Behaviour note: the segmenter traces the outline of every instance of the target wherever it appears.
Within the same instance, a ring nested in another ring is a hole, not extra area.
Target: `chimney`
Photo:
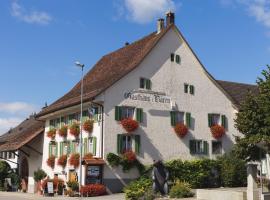
[[[159,34],[164,28],[164,20],[165,19],[161,18],[157,20],[157,34]]]
[[[166,13],[166,27],[167,27],[172,24],[174,24],[175,20],[175,16],[173,12],[170,11]]]

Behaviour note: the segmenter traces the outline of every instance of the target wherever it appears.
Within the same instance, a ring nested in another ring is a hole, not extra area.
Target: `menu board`
[[[53,188],[53,182],[47,182],[48,193],[51,194],[53,194],[54,193]]]
[[[88,166],[87,175],[90,176],[95,176],[96,177],[100,175],[100,167],[98,166]]]

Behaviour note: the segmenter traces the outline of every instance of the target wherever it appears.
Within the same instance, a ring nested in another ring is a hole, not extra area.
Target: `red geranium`
[[[78,137],[80,133],[80,127],[78,123],[73,123],[69,128],[70,134],[74,136],[74,137]]]
[[[106,187],[104,185],[100,184],[90,184],[88,185],[82,186],[80,190],[80,193],[85,197],[98,196],[105,195],[106,193]]]
[[[67,135],[67,131],[68,127],[65,125],[61,127],[58,131],[59,136],[64,137],[68,136]]]
[[[93,154],[89,153],[88,153],[84,155],[83,160],[90,159],[94,158],[93,157]]]
[[[83,125],[83,130],[84,130],[89,133],[91,133],[93,131],[93,127],[94,121],[89,119],[85,121]]]
[[[50,139],[54,139],[56,135],[56,129],[53,128],[51,129],[47,132],[47,137],[52,138]]]
[[[126,118],[122,120],[121,119],[121,124],[125,130],[129,133],[135,131],[138,127],[139,125],[137,121],[131,118]]]
[[[133,163],[136,159],[136,154],[132,151],[126,151],[125,153],[124,151],[123,157],[124,159],[131,163],[132,161]]]
[[[188,129],[187,126],[182,123],[177,123],[175,127],[174,128],[175,133],[180,137],[182,138],[188,133]]]
[[[80,162],[80,154],[79,153],[75,153],[71,155],[69,159],[69,164],[74,166],[76,168],[79,166]]]
[[[64,168],[66,166],[67,162],[67,155],[63,155],[59,157],[57,163],[59,165],[63,167]]]
[[[52,168],[54,168],[55,164],[55,156],[50,156],[47,160],[47,165]]]
[[[210,129],[213,136],[213,137],[217,139],[222,137],[225,133],[225,128],[223,126],[217,125],[213,125]]]

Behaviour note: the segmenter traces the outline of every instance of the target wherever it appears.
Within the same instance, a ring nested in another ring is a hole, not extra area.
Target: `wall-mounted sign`
[[[143,101],[157,103],[162,103],[169,104],[171,103],[171,99],[168,97],[164,95],[152,93],[143,93],[135,92],[137,93],[129,92],[125,92],[124,94],[124,98],[127,99],[138,101]]]
[[[54,193],[53,188],[53,182],[47,182],[48,193],[51,194],[53,194]]]

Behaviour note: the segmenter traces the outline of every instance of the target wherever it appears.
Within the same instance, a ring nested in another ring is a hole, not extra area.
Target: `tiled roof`
[[[225,81],[220,80],[216,80],[221,87],[226,91],[235,102],[238,107],[240,104],[245,98],[248,92],[249,91],[254,94],[258,94],[259,93],[258,86],[249,84],[240,83]]]
[[[44,131],[44,122],[40,121],[37,121],[32,115],[30,118],[25,120],[20,124],[6,133],[0,136],[0,151],[14,151],[18,149]]]
[[[128,73],[138,66],[151,50],[168,30],[175,25],[170,25],[158,34],[155,32],[137,41],[106,55],[101,58],[89,72],[85,75],[84,80],[84,101],[90,100],[105,90]],[[41,116],[70,106],[76,105],[80,103],[80,90],[81,84],[79,81],[71,90],[62,97],[53,103],[49,106],[43,109],[37,116]]]

